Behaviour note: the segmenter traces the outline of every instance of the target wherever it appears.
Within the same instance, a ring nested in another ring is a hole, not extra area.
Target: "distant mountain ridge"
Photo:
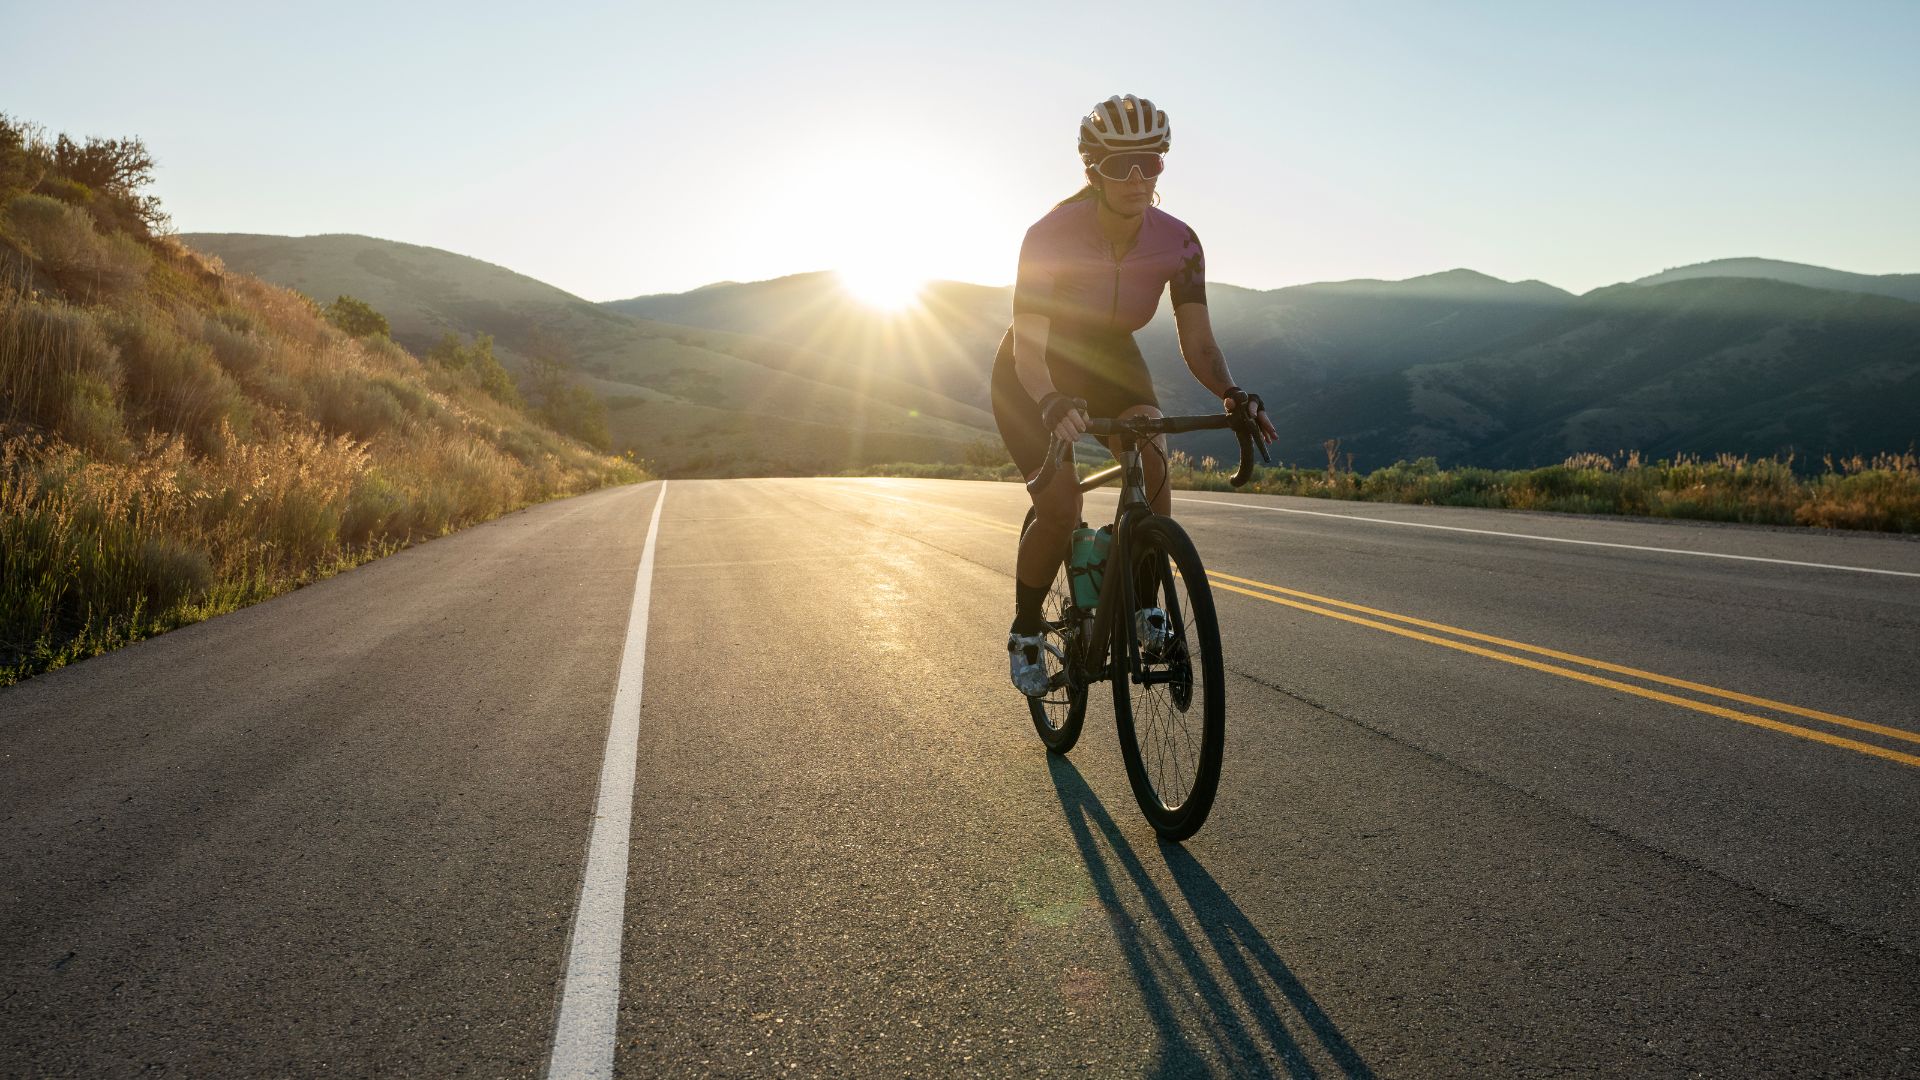
[[[1920,275],[1862,275],[1772,260],[1738,259],[1688,266],[1577,296],[1538,281],[1510,282],[1461,268],[1399,281],[1355,280],[1260,290],[1210,283],[1209,314],[1239,381],[1267,396],[1282,427],[1281,459],[1320,465],[1330,439],[1362,469],[1428,455],[1450,465],[1537,466],[1583,451],[1639,450],[1647,454],[1851,454],[1906,449],[1920,434],[1920,304],[1894,295]],[[816,447],[853,428],[838,446],[792,464],[801,469],[873,454],[952,460],[980,441],[997,447],[985,390],[992,357],[1010,318],[1011,288],[936,281],[911,313],[883,314],[854,301],[827,271],[593,304],[474,259],[358,238],[385,253],[323,260],[327,239],[187,237],[243,269],[324,297],[337,289],[374,302],[391,290],[396,334],[460,325],[497,334],[505,352],[556,342],[612,402],[627,402],[627,437],[691,437],[698,454],[720,454],[743,440],[778,443],[763,417],[775,414]],[[1183,367],[1166,304],[1139,336],[1164,408],[1200,412],[1218,407]],[[1181,444],[1197,453],[1232,454],[1223,438],[1194,435]],[[433,275],[461,281],[451,295]]]
[[[1578,296],[1539,281],[1509,282],[1464,268],[1398,281],[1364,279],[1261,290],[1209,284],[1209,315],[1239,381],[1266,393],[1282,423],[1281,453],[1289,460],[1319,464],[1331,439],[1363,469],[1430,454],[1450,464],[1528,466],[1552,463],[1576,452],[1636,449],[1648,454],[1849,454],[1904,449],[1920,435],[1920,352],[1910,327],[1920,308],[1897,295],[1920,275],[1864,275],[1774,260],[1738,259],[1683,267]],[[625,313],[775,336],[810,332],[802,311],[843,304],[828,273],[609,302]],[[923,325],[900,332],[941,343],[921,348],[950,358],[927,376],[947,394],[983,402],[987,366],[1009,318],[1011,289],[938,282],[927,289]],[[1139,336],[1164,407],[1184,412],[1216,407],[1180,364],[1171,314],[1163,307]],[[1223,437],[1202,435],[1185,440],[1196,452],[1232,453]]]
[[[1621,285],[1587,294],[1575,305],[1498,348],[1340,385],[1312,406],[1364,461],[1434,456],[1444,461],[1512,467],[1550,463],[1583,451],[1639,450],[1648,456],[1743,454],[1853,455],[1906,449],[1920,438],[1920,305],[1867,294],[1816,289],[1761,279],[1695,278],[1648,286]]]
[[[1670,269],[1633,281],[1635,285],[1665,284],[1670,282],[1708,277],[1767,279],[1815,288],[1880,295],[1920,303],[1920,274],[1866,275],[1806,264],[1748,257],[1717,260]]]

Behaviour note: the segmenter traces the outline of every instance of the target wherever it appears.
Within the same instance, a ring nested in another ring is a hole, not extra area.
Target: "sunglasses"
[[[1158,153],[1144,152],[1125,152],[1111,155],[1098,161],[1093,167],[1100,176],[1113,181],[1126,181],[1137,170],[1143,179],[1153,179],[1164,171],[1164,156]]]

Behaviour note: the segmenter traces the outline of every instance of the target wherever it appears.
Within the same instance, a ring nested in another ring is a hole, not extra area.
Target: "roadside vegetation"
[[[37,128],[0,116],[0,685],[283,592],[385,553],[542,500],[644,478],[640,469],[557,432],[530,411],[485,337],[448,339],[420,359],[389,340],[383,316],[348,296],[326,305],[232,272],[173,241],[158,202],[144,192],[154,163],[138,140],[49,138]]]
[[[1797,472],[1793,458],[1689,457],[1648,462],[1636,454],[1579,454],[1558,465],[1529,469],[1440,468],[1434,458],[1399,463],[1363,474],[1341,466],[1337,444],[1328,446],[1328,466],[1322,469],[1289,466],[1258,468],[1247,486],[1234,490],[1229,481],[1234,465],[1175,451],[1169,472],[1175,488],[1313,497],[1355,501],[1491,508],[1920,533],[1920,457],[1911,451],[1868,458],[1824,459],[1818,473]],[[847,475],[1016,481],[1018,473],[997,449],[982,443],[962,464],[887,464]],[[1081,465],[1083,475],[1097,466]]]

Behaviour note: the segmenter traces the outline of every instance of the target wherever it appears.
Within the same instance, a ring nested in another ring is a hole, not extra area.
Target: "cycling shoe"
[[[1022,635],[1010,632],[1008,640],[1011,681],[1016,688],[1029,697],[1043,697],[1050,688],[1050,678],[1045,661],[1046,645],[1043,635]]]
[[[1147,607],[1136,610],[1134,622],[1135,634],[1144,655],[1150,660],[1161,660],[1173,636],[1172,626],[1164,610],[1158,607]]]

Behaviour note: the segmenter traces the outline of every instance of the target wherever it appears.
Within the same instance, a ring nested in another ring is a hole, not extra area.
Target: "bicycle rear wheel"
[[[1198,554],[1184,530],[1168,517],[1154,516],[1141,520],[1129,536],[1127,559],[1133,610],[1115,619],[1114,702],[1120,741],[1129,779],[1143,813],[1163,839],[1177,842],[1193,835],[1204,823],[1216,795],[1224,747],[1225,693],[1223,659],[1213,598]],[[1165,614],[1168,633],[1160,646],[1143,645],[1134,613],[1157,607]]]
[[[1078,616],[1072,605],[1066,565],[1063,560],[1043,605],[1043,615],[1046,624],[1044,657],[1053,686],[1043,698],[1027,698],[1036,733],[1051,753],[1065,755],[1075,745],[1082,731],[1089,689],[1084,683],[1075,684],[1068,674],[1076,665],[1067,664],[1062,657],[1073,657],[1079,642]],[[1021,531],[1023,536],[1036,515],[1030,508]]]

